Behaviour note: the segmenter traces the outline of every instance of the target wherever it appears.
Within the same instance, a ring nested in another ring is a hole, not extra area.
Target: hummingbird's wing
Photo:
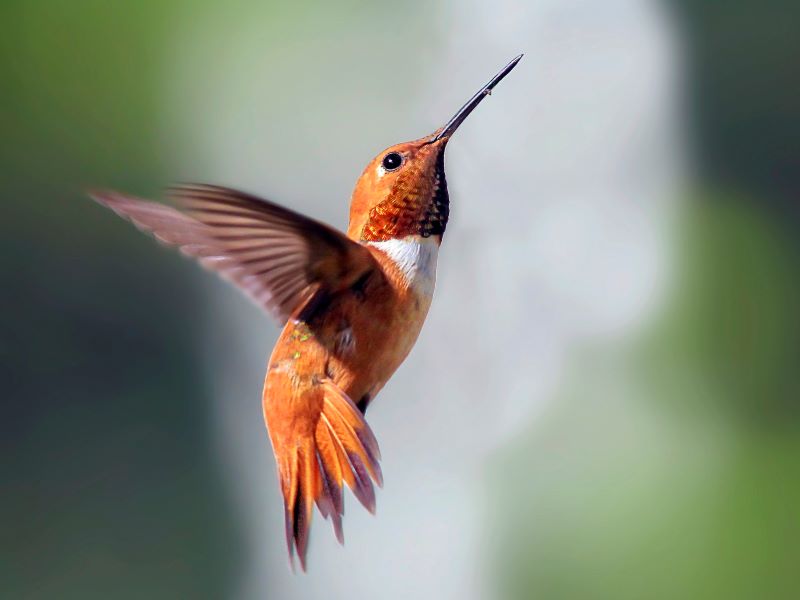
[[[379,266],[368,250],[329,226],[255,196],[227,188],[207,185],[181,185],[171,189],[169,194],[179,208],[147,201],[112,191],[96,191],[89,193],[92,198],[164,243],[179,247],[181,251],[230,281],[282,324],[302,307],[308,307],[322,298],[351,286]]]

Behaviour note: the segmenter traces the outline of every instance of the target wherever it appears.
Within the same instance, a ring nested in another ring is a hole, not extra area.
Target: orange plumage
[[[285,508],[286,534],[290,557],[296,552],[304,569],[314,503],[325,518],[331,518],[338,541],[343,541],[341,519],[343,512],[343,489],[346,485],[369,511],[375,512],[374,483],[382,484],[378,443],[364,417],[368,405],[409,353],[425,320],[433,293],[437,253],[448,219],[449,201],[444,171],[444,150],[453,132],[485,96],[518,62],[521,56],[510,63],[464,105],[446,125],[425,138],[390,147],[368,163],[353,192],[347,235],[302,215],[256,197],[226,188],[203,185],[178,186],[169,193],[177,208],[112,192],[93,192],[93,198],[163,242],[175,246],[229,280],[285,326],[270,357],[263,391],[263,411],[275,456]]]

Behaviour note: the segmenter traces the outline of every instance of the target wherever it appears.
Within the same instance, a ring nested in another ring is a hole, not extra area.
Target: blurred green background
[[[457,4],[343,2],[288,5],[143,0],[136,2],[5,0],[0,7],[0,189],[4,205],[0,242],[4,292],[0,297],[0,369],[4,390],[1,467],[0,596],[10,598],[124,598],[315,597],[323,592],[298,578],[289,587],[242,590],[242,565],[253,552],[218,455],[205,322],[212,319],[205,274],[118,223],[84,197],[82,190],[97,185],[153,194],[173,179],[214,179],[214,156],[200,151],[191,124],[225,119],[213,103],[255,90],[226,88],[215,100],[199,98],[193,107],[174,100],[206,90],[204,75],[238,68],[224,59],[240,30],[262,31],[249,68],[273,79],[265,106],[229,126],[261,133],[289,163],[321,165],[310,177],[336,192],[332,201],[316,188],[304,208],[342,227],[347,188],[380,145],[420,135],[432,124],[404,106],[431,89],[433,66],[419,58],[443,52]],[[657,311],[620,343],[591,339],[573,344],[552,398],[479,466],[484,511],[477,551],[484,579],[475,598],[796,598],[800,552],[800,130],[798,3],[739,1],[717,3],[683,0],[671,6],[685,68],[684,106],[689,174],[679,189],[668,251],[675,271]],[[271,183],[258,166],[249,177],[280,197],[297,198],[308,171],[302,166]],[[253,312],[246,313],[264,333],[264,358],[276,330]],[[440,106],[455,108],[472,90],[449,88]],[[353,136],[338,162],[326,165],[340,137]],[[252,420],[259,421],[259,381],[253,381]],[[325,139],[314,134],[319,123],[335,121]],[[196,31],[194,47],[176,32],[188,27]],[[315,81],[301,67],[318,62]],[[299,128],[301,144],[282,146]],[[432,578],[464,576],[444,568]],[[267,517],[280,520],[279,508],[270,505]],[[397,563],[397,578],[415,577]],[[251,147],[228,159],[245,161]],[[263,568],[283,573],[280,560]]]

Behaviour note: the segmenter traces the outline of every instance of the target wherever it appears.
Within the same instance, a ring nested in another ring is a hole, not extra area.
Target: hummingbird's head
[[[383,241],[403,238],[410,235],[430,236],[443,234],[449,214],[449,200],[444,170],[444,152],[448,137],[433,141],[429,137],[414,141],[402,143],[389,147],[378,155],[367,165],[358,182],[353,193],[350,216],[350,234],[364,241]]]
[[[391,146],[379,154],[368,164],[357,183],[352,196],[348,234],[355,239],[374,242],[402,239],[409,236],[434,237],[440,241],[445,229],[449,214],[449,201],[444,166],[445,148],[454,132],[478,104],[488,95],[498,82],[510,72],[520,59],[521,55],[513,60],[476,93],[444,126],[424,138]]]

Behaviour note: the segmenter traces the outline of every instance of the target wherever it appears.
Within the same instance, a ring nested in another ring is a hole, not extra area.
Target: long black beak
[[[430,143],[435,142],[443,138],[449,138],[456,130],[466,118],[485,97],[490,94],[495,86],[513,69],[523,56],[521,53],[511,61],[473,96],[468,102],[463,105],[444,127],[432,136]]]

